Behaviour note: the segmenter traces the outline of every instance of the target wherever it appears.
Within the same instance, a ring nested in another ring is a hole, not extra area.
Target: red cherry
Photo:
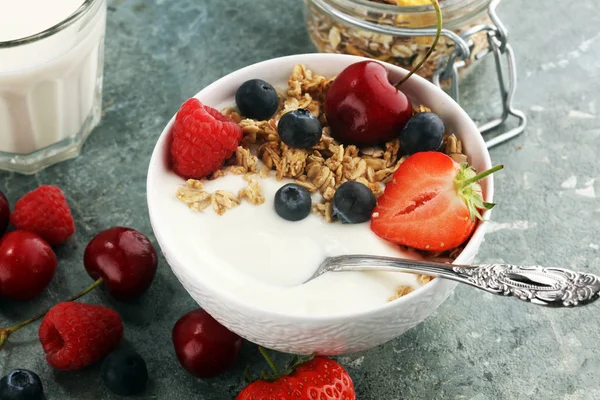
[[[325,103],[325,111],[327,120],[331,128],[331,135],[339,141],[361,145],[371,145],[385,142],[399,135],[400,131],[412,115],[412,105],[407,96],[390,83],[388,71],[382,64],[374,61],[364,61],[350,65],[339,74],[329,88]]]
[[[9,203],[5,195],[0,191],[0,238],[5,233],[9,222],[10,212],[10,208]]]
[[[177,356],[182,366],[193,375],[200,378],[207,378],[214,377],[224,372],[234,364],[237,359],[242,343],[241,337],[230,331],[219,323],[205,311],[201,309],[197,309],[188,313],[178,320],[172,331],[172,339]]]
[[[124,227],[113,227],[98,234],[87,245],[84,255],[84,265],[89,275],[95,280],[102,278],[110,294],[116,299],[124,302],[134,300],[147,290],[154,278],[157,267],[157,254],[149,239],[139,232],[133,229]]]
[[[6,234],[0,242],[0,297],[12,300],[30,300],[38,296],[48,286],[55,274],[57,263],[57,258],[50,245],[39,236],[31,232],[18,230]]]

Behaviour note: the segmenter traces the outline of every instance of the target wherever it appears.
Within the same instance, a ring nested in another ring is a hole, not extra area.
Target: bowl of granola
[[[491,202],[494,184],[490,176],[477,183],[475,208],[451,197],[457,182],[445,179],[467,171],[468,179],[491,167],[490,156],[474,123],[451,97],[421,77],[413,76],[401,85],[401,96],[391,101],[404,122],[401,131],[387,138],[381,127],[387,119],[375,102],[362,103],[378,117],[367,133],[379,132],[374,144],[360,135],[359,122],[340,132],[339,111],[343,121],[359,116],[360,109],[344,113],[350,97],[340,99],[340,94],[352,87],[354,99],[364,96],[363,81],[345,81],[351,68],[365,75],[375,89],[391,91],[381,83],[382,70],[392,82],[400,80],[408,71],[396,66],[341,54],[305,54],[272,59],[240,69],[216,81],[185,102],[164,129],[155,146],[147,175],[147,198],[152,227],[163,254],[178,280],[200,306],[226,327],[250,341],[275,350],[299,354],[335,355],[361,351],[391,340],[430,316],[454,290],[456,284],[442,279],[396,272],[358,272],[328,273],[304,285],[325,257],[348,254],[367,254],[420,259],[429,258],[467,264],[472,262],[483,239],[486,223],[468,216],[476,207],[487,220],[482,201]],[[415,131],[427,130],[414,142]],[[437,227],[431,230],[428,221],[435,221]]]

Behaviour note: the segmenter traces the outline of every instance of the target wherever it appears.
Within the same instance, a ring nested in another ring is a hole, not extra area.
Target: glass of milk
[[[34,173],[54,163],[77,156],[86,139],[100,120],[101,112],[104,37],[106,24],[106,0],[0,0],[0,169],[24,173]]]

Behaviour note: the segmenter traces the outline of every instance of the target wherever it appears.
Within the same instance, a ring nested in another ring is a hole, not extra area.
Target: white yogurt
[[[95,0],[77,21],[50,36],[17,46],[0,47],[0,153],[27,155],[64,141],[71,141],[64,146],[77,146],[99,120],[102,75],[103,43],[105,30],[106,8],[105,0]],[[8,42],[40,33],[60,23],[71,16],[82,6],[84,0],[0,0],[0,42]],[[42,154],[40,158],[48,157],[52,154]]]
[[[172,235],[178,242],[178,258],[190,265],[198,265],[203,279],[247,302],[272,311],[300,315],[332,315],[371,309],[387,302],[399,285],[418,286],[415,275],[400,273],[372,273],[358,272],[328,273],[305,285],[299,285],[312,275],[325,257],[348,254],[367,254],[419,258],[415,253],[403,252],[398,248],[379,238],[370,230],[369,223],[353,225],[325,222],[320,216],[312,215],[302,221],[290,222],[279,217],[274,210],[273,199],[276,192],[286,181],[277,181],[274,177],[259,180],[267,202],[261,205],[252,205],[246,202],[219,217],[211,208],[201,212],[194,212],[175,198],[176,188],[184,183],[182,179],[171,173],[162,184],[165,195],[157,203],[162,219],[171,221],[165,235]],[[210,192],[221,189],[236,192],[247,184],[240,176],[229,175],[206,183],[204,188]]]

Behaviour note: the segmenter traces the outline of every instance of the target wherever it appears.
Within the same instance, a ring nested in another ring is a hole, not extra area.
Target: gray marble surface
[[[130,225],[152,237],[145,201],[145,172],[154,143],[163,127],[183,101],[214,80],[245,65],[278,56],[315,51],[304,30],[301,0],[237,0],[226,2],[215,0],[109,0],[103,121],[85,146],[82,156],[29,177],[0,172],[0,187],[13,204],[20,195],[42,183],[60,185],[68,195],[77,224],[77,236],[58,250],[60,262],[56,278],[40,298],[25,304],[0,302],[0,326],[7,326],[78,291],[91,282],[81,265],[86,242],[97,232],[114,225]],[[515,100],[531,119],[526,135],[492,151],[493,161],[507,165],[496,177],[498,208],[477,260],[564,266],[600,274],[600,164],[597,159],[600,148],[600,54],[599,15],[596,1],[558,2],[504,0],[499,12],[509,27],[519,64],[519,89]],[[439,399],[551,399],[580,400],[600,398],[600,335],[597,306],[574,310],[549,310],[501,299],[461,286],[431,318],[394,341],[364,353],[338,358],[353,376],[360,400]],[[118,304],[100,290],[88,296],[86,302],[107,304],[121,312],[126,326],[126,342],[146,357],[152,381],[142,399],[205,400],[230,399],[243,387],[242,373],[247,363],[261,364],[255,346],[245,344],[237,368],[214,380],[195,380],[178,366],[170,340],[171,327],[182,314],[196,306],[161,259],[159,273],[149,293],[134,304]],[[0,354],[0,374],[20,366],[39,372],[46,386],[49,400],[87,399],[115,399],[101,384],[98,366],[74,373],[55,372],[46,364],[37,337],[37,325],[18,332]],[[480,118],[499,102],[489,93],[495,82],[489,67],[481,64],[464,84],[463,103],[474,118]]]

